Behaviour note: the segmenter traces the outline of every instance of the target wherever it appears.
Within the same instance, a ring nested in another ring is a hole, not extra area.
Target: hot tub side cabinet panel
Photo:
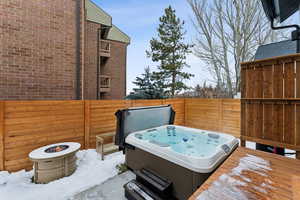
[[[212,173],[197,173],[166,160],[154,155],[142,150],[138,148],[133,149],[126,149],[126,164],[130,169],[135,170],[147,169],[151,170],[169,180],[173,183],[173,196],[179,199],[179,200],[183,200],[188,199],[197,188],[204,183],[211,174]]]

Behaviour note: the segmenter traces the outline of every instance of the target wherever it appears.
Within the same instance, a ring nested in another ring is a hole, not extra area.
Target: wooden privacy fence
[[[95,136],[99,134],[114,131],[116,122],[114,114],[117,110],[129,107],[148,106],[156,105],[171,104],[176,112],[175,124],[184,125],[197,128],[225,132],[239,137],[240,117],[240,100],[216,100],[194,99],[167,99],[165,100],[135,100],[131,101],[123,100],[77,101],[0,101],[0,170],[16,171],[22,169],[32,169],[32,164],[28,159],[28,153],[34,149],[42,146],[54,143],[70,141],[81,143],[82,148],[95,148]]]
[[[130,107],[134,107],[149,106],[159,105],[172,104],[172,106],[176,112],[176,116],[175,123],[179,125],[184,125],[184,109],[185,105],[184,103],[184,99],[175,99],[171,100],[136,100],[132,101],[118,100],[91,101],[86,101],[85,108],[86,113],[85,116],[85,144],[86,144],[85,148],[95,148],[95,136],[102,133],[114,131],[115,130],[116,120],[114,114],[118,109],[122,109]]]
[[[229,133],[237,137],[240,137],[240,100],[228,99],[185,99],[185,125],[189,127],[200,128],[200,129],[216,131],[220,132]]]
[[[252,62],[243,63],[241,69],[242,85],[242,104],[241,115],[242,119],[241,130],[242,140],[248,140],[274,146],[293,149],[293,150],[300,151],[300,54],[286,56]],[[297,152],[297,157],[300,157],[299,152]]]

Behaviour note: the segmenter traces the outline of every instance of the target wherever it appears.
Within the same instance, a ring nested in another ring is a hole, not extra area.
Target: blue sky
[[[191,18],[193,17],[192,12],[186,0],[92,0],[113,17],[113,24],[117,25],[122,30],[131,37],[131,43],[128,47],[127,64],[127,92],[131,91],[134,86],[132,83],[135,77],[143,73],[145,67],[149,66],[155,69],[155,64],[151,62],[151,60],[147,58],[145,52],[149,47],[149,42],[152,37],[156,37],[157,33],[156,30],[159,23],[159,17],[164,14],[164,9],[170,5],[175,9],[178,17],[185,21],[185,30],[187,31],[186,40],[187,42],[192,43],[195,38],[195,33]],[[194,87],[197,84],[201,84],[205,81],[210,81],[211,77],[207,70],[205,64],[192,54],[187,57],[187,63],[192,67],[186,70],[196,76],[185,83],[190,86]],[[299,15],[298,13],[289,21],[299,23]]]
[[[127,64],[127,83],[128,93],[134,86],[132,83],[136,76],[141,74],[146,66],[149,66],[154,68],[155,64],[150,62],[152,61],[147,58],[145,52],[149,47],[149,42],[151,38],[157,35],[156,29],[157,29],[159,22],[159,17],[163,15],[164,9],[170,5],[176,10],[177,16],[185,21],[185,29],[187,30],[186,41],[190,43],[193,41],[195,34],[194,28],[191,20],[192,14],[188,4],[187,4],[186,0],[122,0],[92,0],[113,17],[113,24],[117,25],[122,30],[131,37],[131,43],[128,47]],[[187,70],[196,76],[187,82],[188,85],[193,86],[199,83],[202,83],[204,79],[210,79],[206,71],[205,73],[205,68],[198,58],[192,55],[189,55],[187,61],[191,68]]]

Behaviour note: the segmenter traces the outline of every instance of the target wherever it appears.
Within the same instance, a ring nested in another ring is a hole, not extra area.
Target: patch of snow
[[[27,172],[24,170],[14,173],[9,173],[5,171],[0,172],[0,195],[1,199],[18,200],[20,199],[25,200],[41,199],[46,200],[65,200],[70,198],[76,194],[94,186],[102,183],[113,176],[117,175],[118,171],[115,166],[124,162],[125,158],[123,154],[119,152],[107,156],[103,162],[101,158],[93,148],[89,150],[80,151],[76,154],[78,158],[77,162],[78,168],[72,175],[46,184],[35,184],[30,181],[33,175],[33,171]]]
[[[247,156],[240,159],[239,165],[233,169],[232,170],[231,174],[234,175],[239,176],[244,179],[246,178],[243,176],[242,175],[242,171],[251,171],[256,173],[262,176],[267,176],[267,174],[265,173],[267,170],[271,170],[269,162],[259,157],[247,154]],[[250,180],[247,180],[247,182],[250,182]]]
[[[253,142],[246,141],[246,147],[252,149],[256,149],[256,144],[257,143]]]
[[[224,182],[227,182],[225,183],[233,186],[236,185],[243,186],[247,186],[247,184],[243,182],[233,178],[233,177],[230,176],[226,174],[224,174],[220,176],[219,179],[220,180]]]
[[[295,155],[296,151],[288,149],[285,149],[285,153],[289,153],[285,155],[286,157],[293,158],[295,159],[296,157],[296,153]]]
[[[286,149],[285,148],[285,153],[288,153],[284,156],[286,157],[293,158],[295,159],[296,157],[295,152],[294,150]],[[256,144],[257,143],[253,142],[246,141],[246,146],[247,148],[256,150]]]
[[[261,187],[271,189],[276,189],[271,185],[266,183],[262,183],[261,186]],[[265,180],[269,183],[273,181],[270,181],[269,179]]]
[[[197,200],[201,200],[216,199],[220,198],[225,199],[237,199],[244,200],[248,199],[247,195],[244,192],[240,187],[244,187],[248,185],[248,183],[253,181],[249,178],[243,175],[242,171],[248,171],[255,172],[259,176],[267,177],[267,172],[272,170],[269,162],[259,157],[253,155],[247,154],[246,156],[241,158],[237,167],[233,168],[228,174],[223,174],[215,181],[212,184],[208,189],[200,194],[197,198]],[[264,194],[268,193],[267,189],[271,189],[273,188],[271,184],[272,182],[268,179],[264,178],[265,181],[259,185],[262,187],[256,186],[251,186],[256,190]],[[221,197],[217,196],[217,195],[224,195]],[[222,193],[220,194],[220,190]]]
[[[239,189],[240,186],[246,186],[247,184],[232,177],[226,174],[221,175],[218,180],[212,183],[212,186],[208,188],[209,189],[205,191],[200,194],[197,198],[197,200],[202,200],[219,199],[228,200],[226,199],[231,199],[248,200],[247,195],[243,192],[244,191]],[[222,191],[222,194],[220,194],[220,191]],[[218,196],[221,195],[223,196]]]
[[[267,190],[266,190],[262,188],[257,186],[253,186],[253,188],[261,193],[268,194]]]

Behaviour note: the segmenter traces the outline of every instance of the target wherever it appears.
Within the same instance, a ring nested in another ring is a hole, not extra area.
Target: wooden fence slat
[[[255,103],[257,104],[253,104],[254,108],[255,108],[253,119],[253,126],[254,130],[253,134],[256,136],[254,137],[261,138],[265,137],[263,135],[263,105],[260,103]]]
[[[272,117],[273,121],[272,126],[273,138],[271,138],[275,141],[279,142],[283,142],[283,131],[284,133],[283,126],[283,104],[273,104],[273,113]]]
[[[242,80],[244,81],[239,84],[241,84],[240,88],[241,86],[241,97],[244,98],[246,97],[246,93],[247,81],[247,71],[245,70],[241,70],[241,80]]]
[[[246,98],[255,98],[256,96],[255,90],[255,86],[257,81],[257,79],[255,75],[255,68],[253,67],[247,70],[247,72],[248,77],[249,77],[247,81],[248,82],[247,86],[248,86],[247,90],[248,89],[247,93],[248,97]]]
[[[5,135],[4,125],[5,115],[4,117],[5,107],[5,102],[1,101],[0,102],[0,171],[3,170],[5,170],[4,165],[5,159],[4,142],[4,133]]]
[[[257,67],[256,69],[255,67],[254,74],[255,78],[253,79],[255,80],[254,85],[253,91],[254,95],[253,98],[263,98],[263,69],[261,67]]]
[[[263,106],[263,110],[264,116],[259,120],[262,121],[263,121],[263,137],[259,137],[262,139],[264,138],[265,139],[272,140],[273,136],[273,118],[273,104],[264,104]]]
[[[273,98],[283,98],[283,64],[276,64],[274,65],[273,80]]]
[[[241,136],[244,135],[246,135],[246,120],[247,122],[246,113],[246,105],[244,101],[242,101],[241,104],[241,122],[240,120],[241,126]],[[241,138],[240,137],[241,142],[241,146],[244,147],[246,146],[246,141]]]
[[[85,99],[84,103],[85,110],[84,117],[85,135],[84,133],[85,137],[85,143],[84,141],[85,147],[83,148],[88,149],[89,149],[90,143],[90,129],[91,125],[90,122],[91,114],[91,110],[90,101],[86,100]]]
[[[298,60],[296,63],[296,98],[300,98],[300,63]]]
[[[300,104],[296,104],[296,145],[299,146],[300,146]]]
[[[263,69],[263,97],[266,98],[272,98],[273,96],[273,90],[272,92],[273,88],[273,65],[269,65],[271,66],[265,66]]]
[[[287,98],[295,98],[295,71],[294,62],[290,62],[292,63],[285,63],[284,68],[284,97]]]
[[[247,107],[247,111],[246,109],[247,117],[247,136],[252,137],[254,137],[254,117],[255,105],[253,104],[249,104],[248,102]]]
[[[295,132],[296,134],[295,127],[295,105],[293,104],[285,104],[284,107],[284,143],[295,145]]]
[[[219,120],[218,127],[219,125],[218,130],[222,132],[226,129],[225,128],[223,125],[224,109],[223,106],[223,101],[224,100],[220,99],[218,104],[219,116],[218,122]]]

